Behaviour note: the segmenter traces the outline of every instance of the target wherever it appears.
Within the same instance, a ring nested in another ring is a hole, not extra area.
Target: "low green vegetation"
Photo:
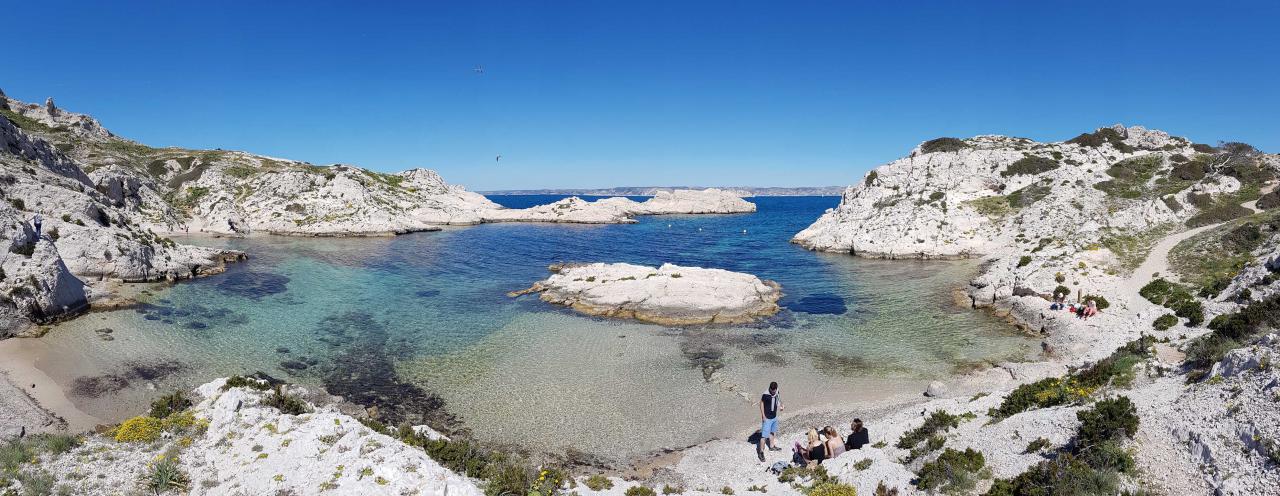
[[[1158,278],[1150,282],[1140,289],[1139,294],[1150,302],[1174,310],[1175,316],[1188,319],[1188,327],[1194,327],[1203,323],[1204,319],[1203,305],[1193,296],[1188,288],[1182,285],[1171,282],[1163,278]],[[1175,318],[1173,323],[1177,324]]]
[[[980,214],[988,217],[997,218],[1002,217],[1012,211],[1008,197],[1003,195],[975,199],[964,202]]]
[[[22,115],[7,108],[0,108],[0,115],[12,122],[17,127],[28,132],[46,133],[51,133],[56,130],[34,119]]]
[[[924,142],[921,146],[922,153],[926,154],[938,152],[953,152],[970,147],[967,143],[961,139],[950,137],[943,137]]]
[[[1244,267],[1253,262],[1253,252],[1261,247],[1266,240],[1280,231],[1280,213],[1264,213],[1223,225],[1184,240],[1172,249],[1169,256],[1172,269],[1183,280],[1195,286],[1201,296],[1216,297]]]
[[[899,449],[910,449],[940,433],[944,433],[950,429],[958,426],[961,420],[960,416],[950,414],[943,410],[938,410],[929,415],[921,426],[906,432],[902,435],[896,445]]]
[[[1006,197],[1009,207],[1013,209],[1019,209],[1033,204],[1045,198],[1053,191],[1050,185],[1042,183],[1037,183],[1025,187],[1008,194]]]
[[[1009,165],[1000,175],[1004,177],[1008,177],[1018,175],[1035,175],[1054,170],[1062,165],[1057,161],[1049,158],[1031,155],[1027,155]]]
[[[1106,229],[1101,240],[1101,244],[1113,252],[1116,256],[1120,263],[1119,268],[1127,273],[1139,267],[1149,254],[1152,247],[1161,239],[1171,232],[1176,224],[1169,223],[1156,226],[1144,231],[1134,232],[1116,229]]]
[[[1010,479],[997,479],[985,496],[1119,494],[1118,473],[1133,474],[1137,469],[1131,454],[1123,448],[1123,442],[1136,434],[1140,422],[1135,407],[1127,396],[1099,400],[1092,409],[1077,411],[1077,418],[1081,423],[1077,430],[1074,442],[1050,459],[1039,462],[1021,474]]]
[[[1102,128],[1092,133],[1083,133],[1067,141],[1067,143],[1075,144],[1086,147],[1097,148],[1106,144],[1110,144],[1122,153],[1130,153],[1136,150],[1135,148],[1123,142],[1124,138],[1119,132],[1111,128]]]
[[[1101,389],[1107,387],[1118,388],[1127,387],[1135,377],[1134,366],[1143,362],[1153,355],[1154,337],[1144,336],[1119,348],[1109,356],[1086,368],[1070,373],[1063,377],[1054,377],[1019,386],[1007,396],[998,407],[992,409],[988,413],[993,419],[1002,419],[1025,411],[1062,405],[1084,403]]]
[[[161,419],[167,418],[172,414],[183,411],[192,406],[191,400],[187,398],[183,392],[179,390],[161,397],[152,402],[149,415],[154,418]]]
[[[1234,313],[1219,315],[1209,322],[1208,327],[1212,332],[1196,339],[1188,345],[1186,363],[1199,373],[1188,376],[1197,380],[1215,363],[1222,359],[1230,351],[1256,339],[1268,329],[1280,325],[1280,295],[1273,295],[1268,298],[1250,303],[1242,309]]]
[[[1178,317],[1172,314],[1164,314],[1154,320],[1152,326],[1156,330],[1161,331],[1165,331],[1171,328],[1179,322]]]
[[[1150,154],[1118,161],[1105,171],[1113,179],[1097,183],[1093,186],[1111,196],[1128,199],[1136,199],[1145,197],[1153,194],[1148,184],[1163,164],[1163,156],[1156,154]]]
[[[278,385],[263,399],[262,404],[275,408],[286,414],[295,415],[299,415],[311,412],[310,406],[303,400],[295,395],[290,394],[285,391],[283,385]]]
[[[949,448],[934,460],[924,464],[918,473],[917,487],[923,490],[932,492],[936,491],[948,494],[966,494],[973,490],[979,478],[987,478],[991,476],[989,470],[984,470],[985,460],[981,453],[970,448],[963,451],[959,451]]]

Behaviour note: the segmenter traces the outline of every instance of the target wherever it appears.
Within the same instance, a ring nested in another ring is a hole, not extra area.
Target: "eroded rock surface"
[[[559,265],[550,267],[553,276],[534,284],[530,289],[510,294],[514,296],[537,292],[543,301],[567,306],[581,313],[606,317],[630,319],[666,325],[745,323],[775,314],[779,309],[777,302],[782,295],[781,287],[775,282],[760,279],[752,275],[722,270],[665,264],[658,268],[620,263],[594,263],[578,265]]]

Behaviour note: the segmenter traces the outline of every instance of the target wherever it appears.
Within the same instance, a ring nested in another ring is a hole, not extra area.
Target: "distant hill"
[[[660,191],[671,191],[681,189],[703,190],[707,188],[703,186],[668,186],[666,187],[622,187],[591,189],[545,189],[480,191],[486,195],[573,195],[596,196],[651,196]],[[818,186],[816,187],[717,187],[721,189],[731,191],[742,196],[841,196],[846,186]]]

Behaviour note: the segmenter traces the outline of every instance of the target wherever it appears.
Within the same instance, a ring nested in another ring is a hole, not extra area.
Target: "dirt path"
[[[1154,245],[1147,257],[1143,262],[1121,286],[1119,291],[1131,302],[1139,302],[1143,300],[1138,293],[1140,289],[1158,275],[1167,279],[1176,280],[1176,276],[1170,272],[1168,256],[1171,250],[1179,243],[1198,234],[1217,227],[1230,221],[1203,226],[1174,234],[1162,239]],[[1240,204],[1245,208],[1249,209],[1255,213],[1261,212],[1256,206],[1257,199]],[[1278,185],[1270,185],[1262,190],[1263,195],[1275,189]]]

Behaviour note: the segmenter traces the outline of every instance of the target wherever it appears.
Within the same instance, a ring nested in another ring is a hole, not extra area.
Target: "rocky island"
[[[578,312],[589,315],[628,319],[673,326],[708,324],[744,323],[773,315],[779,311],[777,302],[782,296],[781,287],[775,282],[760,279],[753,275],[721,270],[665,264],[657,268],[620,263],[559,264],[549,267],[553,275],[525,290],[509,293],[513,297],[536,292],[543,301],[569,307]]]

